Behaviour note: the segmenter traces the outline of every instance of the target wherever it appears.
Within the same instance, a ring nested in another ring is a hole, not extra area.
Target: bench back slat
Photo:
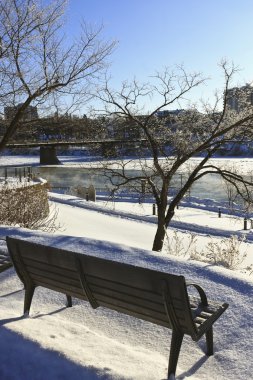
[[[73,287],[77,287],[81,289],[80,284],[80,282],[76,274],[74,279],[72,276],[66,275],[66,270],[61,273],[60,269],[57,273],[55,273],[51,270],[45,271],[45,267],[42,271],[41,268],[39,268],[28,264],[26,267],[32,279],[35,281],[36,277],[41,277],[41,278],[45,277],[45,279],[52,279],[56,281],[57,282],[61,283],[61,282],[67,285],[73,285]],[[26,264],[25,260],[24,263]]]
[[[34,286],[43,286],[78,298],[85,299],[93,297],[96,303],[116,311],[167,327],[172,328],[171,322],[165,307],[165,298],[170,300],[169,308],[181,331],[192,336],[197,332],[192,316],[184,277],[171,274],[96,257],[42,245],[18,239],[8,238],[7,243],[14,266],[23,283],[32,282]],[[164,298],[164,283],[170,296]],[[84,277],[85,285],[80,278],[80,270]],[[87,298],[87,288],[89,293]]]
[[[186,289],[184,277],[130,265],[89,256],[78,254],[84,271],[89,282],[89,287],[93,293],[105,293],[110,294],[110,302],[112,302],[118,311],[126,313],[125,309],[129,309],[129,314],[132,315],[133,310],[139,313],[138,317],[147,320],[151,317],[157,319],[157,324],[166,324],[167,327],[171,327],[164,305],[163,293],[163,282],[165,281],[170,292],[173,304],[171,306],[174,310],[176,317],[180,324],[180,328],[188,332],[193,326],[188,297]],[[100,285],[103,280],[103,286]]]

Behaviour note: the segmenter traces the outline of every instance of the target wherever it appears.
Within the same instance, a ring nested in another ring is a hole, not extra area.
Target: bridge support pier
[[[56,150],[55,146],[41,146],[40,149],[40,164],[43,165],[57,165],[61,164],[60,160],[58,159],[56,154]]]

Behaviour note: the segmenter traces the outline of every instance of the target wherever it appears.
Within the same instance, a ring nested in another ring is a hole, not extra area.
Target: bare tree
[[[235,142],[242,143],[252,138],[252,131],[253,109],[248,106],[247,98],[242,104],[239,111],[235,111],[228,106],[232,78],[237,70],[233,65],[229,66],[226,62],[221,63],[225,78],[225,86],[223,91],[220,95],[216,94],[214,105],[202,102],[202,112],[198,111],[196,107],[192,106],[177,113],[164,113],[158,112],[171,107],[178,108],[178,102],[183,100],[196,87],[200,86],[205,80],[197,73],[187,74],[183,68],[179,67],[175,73],[171,73],[167,70],[162,74],[157,74],[154,78],[155,84],[140,85],[135,81],[131,83],[124,83],[120,91],[111,91],[107,81],[99,96],[103,103],[106,114],[110,115],[112,122],[116,125],[123,120],[128,122],[129,126],[137,128],[142,132],[138,149],[140,157],[138,167],[142,169],[135,172],[127,170],[134,165],[132,160],[110,163],[105,165],[105,169],[115,189],[132,184],[140,188],[144,180],[156,201],[158,213],[157,229],[153,244],[153,250],[158,251],[162,249],[166,230],[174,215],[176,207],[194,183],[207,174],[215,174],[220,176],[229,183],[233,185],[244,200],[248,200],[252,197],[250,190],[253,183],[239,174],[217,166],[210,159],[224,146],[230,146]],[[168,198],[168,193],[176,177],[189,162],[191,168],[183,178],[180,186],[175,190],[171,199]],[[160,97],[159,105],[149,112],[140,107],[144,104],[144,98]],[[144,159],[144,151],[148,153],[150,159]],[[198,156],[200,160],[189,161],[192,157]]]
[[[53,0],[49,2],[36,0],[6,0],[0,2],[0,112],[4,113],[5,107],[11,107],[12,113],[5,122],[6,130],[0,142],[0,151],[4,149],[9,140],[22,122],[26,111],[30,105],[38,105],[50,111],[51,115],[54,106],[59,105],[59,98],[63,108],[69,112],[71,103],[79,107],[87,99],[88,89],[90,84],[101,72],[105,67],[107,58],[114,48],[115,42],[104,42],[100,37],[102,28],[94,29],[82,22],[78,38],[64,34],[64,29],[66,0]]]

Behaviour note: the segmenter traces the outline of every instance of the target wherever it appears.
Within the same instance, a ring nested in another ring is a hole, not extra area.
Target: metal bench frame
[[[227,308],[228,304],[208,301],[203,289],[198,284],[187,284],[184,277],[96,257],[30,242],[24,240],[7,237],[6,241],[13,264],[17,273],[25,288],[24,314],[29,314],[31,304],[35,288],[40,286],[60,292],[66,295],[68,308],[72,306],[72,297],[74,297],[88,301],[93,309],[101,306],[172,329],[172,335],[168,371],[168,379],[171,374],[175,375],[179,355],[184,335],[189,335],[194,341],[198,341],[205,334],[207,346],[207,355],[213,355],[213,324]],[[189,296],[188,289],[191,285],[198,291],[198,297]]]

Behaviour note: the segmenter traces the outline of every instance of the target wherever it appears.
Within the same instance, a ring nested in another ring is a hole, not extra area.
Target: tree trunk
[[[158,222],[158,225],[156,233],[153,244],[152,250],[155,251],[161,251],[163,247],[164,239],[165,235],[166,227],[165,223],[161,222]]]
[[[152,250],[155,251],[161,251],[163,247],[166,230],[174,215],[174,208],[169,209],[166,216],[166,208],[162,207],[160,210],[158,206],[158,222],[157,229],[153,244]]]

